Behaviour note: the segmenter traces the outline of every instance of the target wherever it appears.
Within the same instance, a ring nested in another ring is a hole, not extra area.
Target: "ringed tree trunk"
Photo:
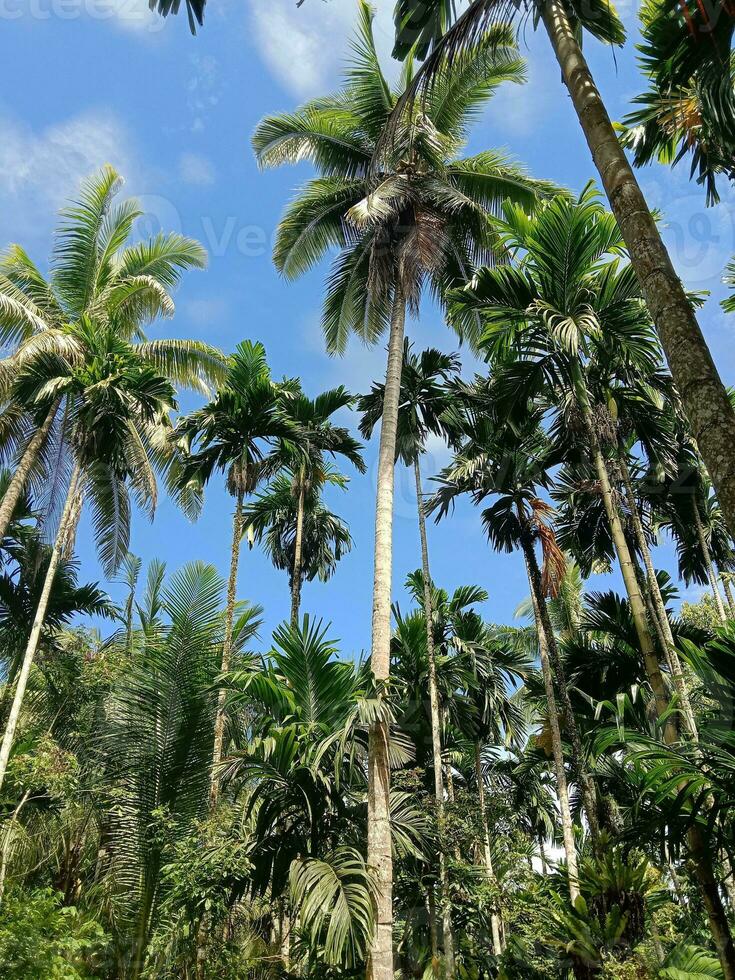
[[[589,397],[579,361],[574,357],[571,367],[575,398],[582,414],[607,517],[633,620],[644,663],[645,671],[653,692],[658,716],[664,715],[668,708],[668,698],[655,647],[648,625],[645,606],[617,504],[608,471],[594,424]],[[676,732],[670,720],[666,725],[672,741],[676,741]]]
[[[485,792],[484,777],[482,771],[480,741],[475,741],[475,768],[478,791],[478,799],[483,837],[483,851],[486,873],[490,882],[496,887],[497,883],[493,868]],[[500,956],[503,952],[502,931],[502,916],[494,906],[490,916],[493,951],[496,956]]]
[[[428,672],[435,798],[437,813],[439,872],[441,899],[442,930],[445,976],[452,979],[455,973],[454,952],[451,917],[451,899],[446,862],[446,820],[444,802],[444,788],[442,764],[441,726],[433,629],[433,611],[427,537],[419,457],[418,452],[414,459],[414,468],[421,549],[427,648]]]
[[[692,500],[694,520],[698,538],[707,575],[714,599],[717,612],[721,622],[724,624],[727,622],[727,616],[717,582],[717,577],[712,559],[711,554],[703,526],[699,509],[696,499]]]
[[[15,470],[0,504],[0,541],[4,538],[6,534],[16,507],[27,485],[31,473],[37,461],[48,436],[61,401],[57,399],[50,408],[46,417],[29,442],[23,454],[21,461]]]
[[[569,695],[566,676],[548,611],[542,587],[542,579],[526,517],[519,505],[518,516],[521,529],[522,544],[532,592],[535,596],[538,607],[538,616],[543,625],[547,648],[560,696],[572,747],[572,758],[573,768],[579,781],[585,811],[593,843],[596,844],[599,838],[599,821],[595,789],[591,777],[586,770],[579,731]]]
[[[661,641],[667,656],[676,689],[682,703],[683,713],[692,738],[698,741],[698,731],[687,688],[665,605],[655,572],[650,549],[643,528],[628,467],[622,450],[619,446],[619,456],[618,461],[629,510],[631,514],[637,543],[644,561],[648,591],[654,610],[655,621],[659,624],[661,632]]]
[[[231,657],[240,549],[243,530],[243,507],[245,482],[247,478],[247,463],[240,464],[237,485],[235,509],[233,515],[233,526],[230,567],[227,590],[225,622],[225,629],[222,647],[220,670],[223,675],[229,670]],[[219,771],[223,750],[225,713],[224,709],[226,694],[224,688],[220,685],[215,720],[209,802],[210,813],[216,807],[219,795]]]
[[[302,581],[303,543],[304,510],[305,504],[305,477],[303,466],[299,475],[299,483],[296,526],[294,546],[294,559],[292,573],[291,598],[291,617],[290,622],[292,628],[298,626],[301,589]]]
[[[735,532],[735,414],[699,326],[691,303],[675,271],[658,229],[615,131],[561,0],[545,0],[539,4],[542,18],[574,107],[613,212],[618,223],[663,348],[693,434],[710,474],[731,534]]]
[[[2,788],[17,727],[30,671],[37,651],[54,581],[64,546],[69,534],[71,521],[75,512],[78,518],[79,510],[75,506],[80,474],[80,465],[76,464],[73,469],[66,497],[34,619],[21,667],[17,677],[14,696],[9,712],[0,750],[0,788]]]
[[[728,577],[721,572],[720,576],[727,601],[731,618],[735,618],[735,602]]]
[[[569,876],[569,893],[573,904],[579,895],[577,858],[569,799],[558,714],[552,673],[549,659],[547,635],[540,613],[540,606],[543,601],[543,595],[537,595],[534,579],[528,559],[527,545],[523,544],[524,552],[539,643],[539,648],[543,679],[547,702],[547,708],[556,778],[564,847]]]
[[[395,455],[405,325],[406,303],[400,287],[396,285],[392,308],[377,475],[372,622],[371,667],[375,679],[379,683],[388,679],[390,674],[391,602],[392,588],[392,538]],[[393,928],[392,885],[393,877],[390,808],[389,732],[387,723],[381,720],[372,724],[369,735],[368,770],[368,834],[367,849],[368,863],[376,877],[375,906],[375,923],[367,966],[367,980],[393,980]]]
[[[617,504],[614,498],[607,468],[591,417],[591,410],[579,363],[575,360],[575,391],[584,417],[604,502],[636,629],[647,677],[653,691],[658,717],[662,717],[668,709],[668,701],[653,642],[647,625],[645,608],[638,584],[635,568],[625,536]],[[708,851],[700,828],[695,825],[687,833],[688,848],[707,912],[710,931],[717,949],[725,980],[735,980],[735,950],[729,924],[713,869],[712,855]],[[664,741],[670,745],[677,742],[676,729],[670,717],[664,724],[663,733]]]

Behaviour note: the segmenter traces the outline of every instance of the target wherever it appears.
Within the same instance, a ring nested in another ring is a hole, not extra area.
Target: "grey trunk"
[[[225,626],[220,667],[221,674],[225,674],[230,668],[240,549],[243,530],[243,517],[244,485],[246,474],[241,473],[238,482],[235,509],[233,515],[233,526],[230,567],[227,590]],[[209,803],[210,812],[216,807],[219,795],[220,767],[223,751],[226,693],[223,685],[219,687],[215,721]]]
[[[299,479],[299,490],[297,508],[297,517],[294,546],[294,560],[292,573],[291,598],[291,627],[298,626],[302,573],[303,533],[305,494],[303,467]]]
[[[433,609],[427,537],[419,458],[418,453],[414,460],[414,469],[421,548],[427,651],[435,799],[437,812],[439,870],[441,897],[442,931],[445,973],[447,978],[455,977],[454,948],[451,919],[451,900],[446,862],[446,827],[442,765],[441,727],[433,628]]]
[[[692,501],[695,525],[708,580],[712,591],[718,616],[723,624],[727,622],[727,617],[718,586],[715,570],[697,502],[694,498]]]
[[[379,451],[376,496],[371,662],[372,673],[378,683],[389,679],[390,669],[391,606],[392,590],[392,536],[395,456],[405,321],[405,300],[397,287],[392,310]],[[393,878],[390,809],[389,731],[386,722],[378,721],[372,725],[369,733],[367,858],[369,866],[375,875],[375,922],[367,968],[367,980],[394,980],[392,886]]]
[[[76,503],[76,495],[80,472],[78,465],[75,465],[72,474],[43,585],[22,664],[16,680],[15,691],[0,749],[0,788],[2,788],[17,727],[30,671],[37,651],[56,573],[69,532],[69,526]]]
[[[731,533],[735,534],[735,414],[696,319],[693,308],[677,275],[629,162],[619,141],[561,0],[545,0],[540,5],[544,23],[582,129],[614,214],[618,222],[680,396],[693,434],[710,474]]]
[[[573,825],[569,800],[560,729],[551,667],[549,662],[547,638],[540,612],[540,604],[543,600],[543,596],[537,596],[534,582],[528,560],[526,560],[527,569],[538,638],[543,680],[547,702],[547,711],[552,743],[552,748],[563,837],[563,844],[568,866],[570,899],[574,903],[579,895],[577,858],[574,837]]]
[[[47,438],[60,404],[60,398],[51,407],[43,423],[34,434],[27,446],[20,462],[15,470],[0,504],[0,541],[5,537],[16,507],[27,485],[31,473]]]

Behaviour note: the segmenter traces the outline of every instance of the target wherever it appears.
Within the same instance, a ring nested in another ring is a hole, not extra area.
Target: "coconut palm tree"
[[[611,207],[619,226],[693,433],[709,471],[731,533],[735,533],[735,462],[729,449],[735,440],[735,414],[695,316],[694,308],[675,271],[661,236],[611,121],[581,48],[581,34],[586,31],[605,43],[622,44],[626,36],[613,6],[608,3],[581,4],[573,0],[547,0],[510,6],[497,0],[474,0],[450,28],[456,9],[450,0],[396,0],[396,57],[406,58],[417,44],[419,56],[435,48],[415,78],[402,110],[429,91],[439,78],[452,78],[457,59],[491,27],[512,14],[530,13],[536,23],[544,25]],[[694,0],[684,3],[685,12],[671,0],[661,3],[660,36],[667,42],[657,59],[657,76],[663,85],[684,86],[699,72],[726,111],[719,119],[734,121],[731,75],[722,67],[728,63],[733,21],[724,2],[713,9],[699,6]],[[735,125],[728,125],[727,133],[735,133]]]
[[[318,493],[325,482],[330,482],[331,475],[324,457],[343,457],[351,462],[361,474],[366,471],[361,452],[362,445],[353,438],[345,427],[335,425],[330,419],[340,410],[350,407],[355,400],[343,386],[325,391],[312,400],[300,391],[287,401],[284,406],[290,418],[299,431],[298,459],[294,459],[287,443],[282,449],[283,458],[291,470],[293,492],[296,503],[296,522],[294,531],[293,558],[291,578],[291,622],[294,626],[298,619],[301,589],[305,574],[302,570],[305,528],[306,498],[313,486]],[[334,523],[332,529],[338,533],[332,539],[345,538]],[[308,578],[312,579],[317,572],[313,572]]]
[[[18,402],[46,413],[59,397],[67,403],[71,468],[64,503],[16,684],[0,751],[0,787],[4,779],[30,672],[41,636],[59,563],[72,552],[75,532],[83,504],[89,501],[97,547],[105,572],[113,575],[128,549],[130,523],[129,486],[138,505],[152,517],[158,493],[153,465],[171,429],[169,414],[176,406],[172,384],[138,356],[136,348],[120,338],[113,326],[102,329],[84,317],[71,332],[78,354],[73,361],[60,354],[42,351],[29,358],[15,379],[11,396]]]
[[[423,499],[420,458],[426,449],[428,435],[446,436],[447,430],[442,418],[450,403],[446,383],[458,372],[460,365],[457,355],[446,355],[433,348],[425,350],[419,355],[413,355],[410,342],[406,337],[404,345],[396,434],[395,459],[414,469],[422,561],[423,597],[427,637],[428,674],[433,754],[434,786],[438,825],[442,923],[446,972],[449,977],[454,974],[451,920],[451,899],[446,869],[444,840],[445,835],[444,790],[442,762],[441,725],[434,645],[428,544]],[[369,439],[383,414],[385,385],[375,383],[370,393],[359,400],[358,409],[362,414],[360,429],[363,436]]]
[[[56,510],[67,472],[67,404],[60,395],[39,407],[19,404],[12,396],[12,381],[28,361],[41,351],[74,361],[84,356],[76,326],[84,318],[104,330],[112,329],[121,340],[134,344],[139,358],[173,383],[207,394],[209,384],[222,378],[225,369],[223,355],[208,344],[195,340],[161,339],[149,341],[142,331],[159,317],[171,317],[175,309],[171,294],[185,270],[206,266],[206,252],[198,242],[178,234],[160,234],[148,240],[131,243],[135,224],[143,213],[134,198],[115,202],[124,181],[113,168],[106,166],[83,182],[78,200],[62,211],[51,261],[51,273],[47,280],[20,245],[12,245],[0,259],[0,342],[12,352],[0,362],[0,424],[3,457],[15,470],[0,502],[0,538],[4,535],[16,503],[31,479],[36,490],[42,489],[48,511]]]
[[[171,473],[171,487],[192,516],[199,512],[202,489],[217,471],[225,472],[228,491],[235,499],[227,595],[227,609],[224,640],[222,645],[221,672],[225,675],[230,667],[240,549],[245,526],[243,516],[245,496],[253,492],[270,465],[275,467],[274,452],[281,442],[298,437],[296,428],[284,412],[284,401],[296,394],[297,386],[291,382],[277,384],[272,381],[263,344],[243,341],[229,358],[228,371],[224,382],[210,402],[179,420],[175,432],[182,456]],[[219,795],[219,765],[222,757],[225,719],[225,690],[220,688],[212,761],[210,806],[214,809]]]
[[[322,493],[324,485],[346,488],[348,480],[330,467],[323,464],[322,471],[309,479],[308,486],[304,486],[303,469],[296,472],[284,470],[243,509],[243,523],[249,537],[264,543],[265,550],[276,568],[288,570],[292,605],[291,623],[294,627],[298,622],[301,589],[304,581],[318,580],[325,582],[332,577],[341,558],[352,549],[353,540],[347,525],[324,504]]]
[[[424,284],[440,296],[447,286],[464,281],[477,260],[493,255],[497,243],[488,213],[507,198],[531,207],[551,186],[531,179],[516,165],[495,150],[460,158],[472,119],[503,80],[521,81],[523,68],[506,30],[496,30],[491,43],[478,44],[459,59],[453,79],[439,82],[422,108],[401,129],[402,135],[379,174],[370,165],[379,139],[412,70],[409,65],[395,93],[380,69],[372,32],[372,10],[364,0],[359,4],[359,28],[341,92],[308,103],[294,113],[265,118],[257,127],[252,143],[262,167],[311,160],[319,175],[305,185],[288,208],[279,227],[274,252],[275,265],[289,278],[296,278],[317,263],[331,248],[339,250],[327,283],[322,323],[330,352],[344,352],[350,332],[373,344],[389,329],[385,395],[377,477],[371,665],[377,680],[384,681],[389,675],[392,541],[392,507],[397,416],[406,311],[417,311]],[[387,728],[376,721],[370,765],[368,861],[378,874],[377,924],[369,968],[375,980],[393,977],[390,831]]]

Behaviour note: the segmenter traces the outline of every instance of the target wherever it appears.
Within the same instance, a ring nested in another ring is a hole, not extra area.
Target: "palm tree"
[[[546,596],[553,593],[564,571],[564,561],[549,523],[551,507],[538,497],[538,490],[548,481],[547,470],[554,462],[547,441],[536,426],[533,416],[524,434],[502,436],[499,423],[483,411],[476,413],[466,406],[453,419],[454,430],[462,435],[462,444],[453,462],[438,478],[440,485],[432,501],[440,517],[448,513],[458,495],[468,492],[476,505],[495,495],[498,499],[482,512],[482,521],[491,543],[496,549],[510,552],[519,545],[523,551],[532,599],[552,743],[565,851],[569,870],[569,885],[572,901],[578,894],[576,879],[577,859],[554,680],[556,674],[558,691],[563,700],[566,721],[572,735],[574,769],[580,782],[590,827],[597,828],[596,807],[590,780],[585,771],[581,746],[569,700],[568,689],[546,605]],[[535,552],[535,540],[541,541],[544,557],[542,574]]]
[[[735,440],[735,415],[696,318],[692,304],[679,279],[599,93],[581,47],[581,34],[584,30],[605,43],[622,44],[626,35],[613,7],[608,3],[583,4],[572,0],[541,0],[513,8],[533,13],[535,23],[543,23],[616,220],[619,225],[693,433],[709,471],[731,532],[735,535],[735,462],[729,449]],[[413,81],[406,104],[430,91],[436,80],[453,76],[457,58],[486,33],[488,27],[508,17],[512,8],[496,0],[475,0],[447,31],[456,9],[450,0],[398,0],[395,13],[396,31],[395,57],[405,58],[416,43],[420,57],[433,45],[435,49]],[[699,71],[705,73],[711,91],[718,90],[721,107],[730,107],[722,118],[732,119],[733,95],[728,72],[723,70],[723,50],[731,41],[732,21],[723,4],[710,11],[689,0],[683,18],[678,4],[662,2],[659,21],[662,39],[673,44],[661,51],[656,71],[662,85],[684,85]]]
[[[299,431],[298,460],[285,446],[284,459],[291,468],[293,491],[296,502],[296,521],[294,533],[293,558],[291,578],[292,595],[291,604],[291,622],[294,626],[298,620],[301,590],[304,574],[302,570],[305,530],[304,526],[306,497],[313,485],[318,490],[329,478],[324,456],[347,458],[361,474],[365,472],[365,466],[361,453],[362,446],[351,436],[346,428],[334,424],[330,419],[337,411],[351,406],[354,399],[343,386],[322,393],[312,400],[300,391],[288,400],[285,406],[289,417]],[[336,525],[332,525],[338,537],[342,536]],[[306,577],[313,578],[315,572]]]
[[[138,357],[172,382],[208,394],[208,384],[223,377],[224,363],[221,353],[202,341],[169,339],[147,340],[143,329],[159,317],[171,317],[175,309],[171,294],[185,270],[206,266],[206,252],[198,242],[177,234],[164,234],[133,244],[129,242],[142,212],[134,198],[115,203],[124,180],[107,165],[83,182],[78,201],[62,211],[51,261],[51,273],[48,281],[19,244],[11,246],[0,259],[0,343],[11,348],[11,354],[0,362],[0,422],[3,457],[13,464],[14,472],[0,502],[0,539],[4,536],[16,503],[31,479],[44,493],[49,511],[55,508],[57,491],[63,483],[66,443],[66,401],[59,395],[40,406],[21,405],[12,397],[12,381],[25,364],[39,353],[63,357],[72,362],[84,357],[77,325],[85,318],[100,328],[111,329],[122,340],[134,344]]]
[[[127,487],[131,487],[138,505],[152,517],[157,494],[153,463],[170,430],[169,412],[176,407],[172,384],[138,356],[136,348],[120,338],[112,326],[102,329],[84,317],[72,332],[78,350],[85,352],[83,359],[72,362],[60,355],[41,351],[27,361],[13,385],[13,397],[19,402],[47,412],[51,401],[62,397],[67,403],[71,468],[65,500],[17,680],[0,751],[0,787],[4,779],[28,679],[41,636],[59,563],[72,551],[75,532],[84,501],[90,501],[97,547],[106,573],[113,574],[126,553],[129,539],[130,503]]]
[[[224,641],[222,645],[221,672],[226,674],[230,666],[240,548],[245,527],[243,513],[245,495],[253,492],[264,473],[279,440],[291,440],[298,433],[284,412],[284,401],[296,392],[294,383],[275,384],[271,378],[263,345],[247,341],[240,343],[229,360],[227,376],[211,401],[178,421],[176,432],[182,456],[172,472],[171,483],[180,500],[192,515],[198,513],[202,489],[216,471],[226,472],[227,488],[235,500],[227,593],[227,606]],[[219,792],[219,767],[222,756],[225,718],[225,689],[220,688],[212,760],[210,806],[215,808]]]
[[[256,129],[253,141],[257,157],[263,167],[312,160],[320,176],[307,183],[287,210],[279,228],[274,253],[275,265],[290,279],[302,274],[333,248],[340,249],[328,280],[322,323],[330,351],[343,352],[351,332],[374,344],[389,325],[385,394],[377,474],[371,664],[375,677],[382,682],[389,676],[393,490],[396,432],[406,309],[417,311],[424,283],[440,296],[448,285],[464,282],[472,265],[493,253],[497,244],[488,213],[507,197],[530,207],[551,186],[530,179],[523,170],[495,151],[459,159],[471,120],[502,80],[520,81],[524,70],[506,30],[495,31],[492,41],[472,48],[457,61],[454,78],[436,84],[422,109],[401,130],[400,144],[377,175],[370,165],[382,132],[398,99],[381,72],[372,33],[372,11],[364,0],[359,5],[360,26],[342,91],[307,104],[294,113],[265,118]],[[378,874],[377,923],[369,970],[374,980],[392,977],[392,860],[390,839],[387,729],[382,722],[375,722],[370,763],[368,861]],[[400,85],[403,91],[412,72],[409,65]]]
[[[731,51],[733,27],[732,13],[726,4],[718,1],[703,9],[690,2],[674,5],[666,0],[648,0],[640,10],[642,41],[638,63],[650,84],[649,90],[632,100],[639,107],[626,117],[625,143],[633,150],[634,165],[642,166],[656,159],[672,166],[691,154],[691,175],[697,174],[697,182],[705,186],[708,205],[719,201],[716,184],[717,175],[724,174],[732,180],[735,156],[735,102],[733,95],[735,64]]]
[[[116,802],[110,813],[106,837],[106,878],[112,887],[117,937],[126,975],[139,976],[144,966],[147,946],[161,894],[163,863],[174,842],[190,831],[194,821],[207,815],[211,757],[217,710],[216,681],[227,619],[223,604],[224,583],[214,567],[192,561],[164,583],[162,569],[154,569],[147,602],[157,613],[136,629],[135,644],[139,654],[113,690],[102,733],[101,750],[105,783]],[[260,611],[256,606],[240,609],[234,638],[238,648],[257,632]]]
[[[423,599],[426,626],[434,774],[439,840],[440,879],[442,894],[442,919],[445,961],[447,976],[454,976],[453,947],[451,924],[451,899],[445,861],[445,845],[444,783],[442,769],[441,723],[437,685],[433,630],[432,591],[421,476],[420,457],[426,450],[426,440],[430,434],[445,436],[447,432],[442,417],[450,403],[446,383],[458,372],[460,365],[456,355],[446,355],[433,348],[425,350],[419,355],[414,355],[407,337],[404,344],[396,433],[395,460],[413,468],[415,477],[422,563]],[[369,439],[382,416],[385,397],[385,385],[374,383],[370,393],[360,399],[358,410],[363,413],[360,429],[363,436]]]
[[[304,581],[312,581],[316,578],[326,583],[332,576],[340,559],[353,548],[353,540],[347,525],[324,504],[321,487],[328,484],[346,489],[347,479],[328,466],[324,466],[320,474],[311,478],[305,487],[301,468],[298,473],[285,469],[243,509],[243,525],[254,540],[265,542],[265,549],[275,567],[288,571],[292,601],[291,620],[292,626],[297,626],[301,588]]]
[[[530,219],[517,209],[506,208],[504,225],[509,245],[525,252],[518,266],[479,270],[471,285],[459,293],[453,312],[460,317],[482,315],[487,327],[482,343],[500,367],[496,393],[523,415],[532,400],[544,396],[557,418],[556,430],[565,438],[573,429],[570,406],[580,415],[587,448],[591,455],[616,552],[638,630],[640,646],[660,715],[667,713],[668,701],[640,588],[604,454],[605,434],[597,419],[593,388],[595,371],[606,372],[606,388],[611,386],[610,378],[646,375],[658,367],[658,352],[650,337],[646,312],[639,299],[639,288],[631,266],[619,267],[615,257],[624,247],[612,215],[604,211],[590,186],[573,202],[559,197]],[[557,261],[560,248],[569,257],[561,269]],[[577,451],[580,444],[571,437]]]

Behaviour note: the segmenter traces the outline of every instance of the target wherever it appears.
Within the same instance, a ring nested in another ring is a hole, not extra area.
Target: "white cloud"
[[[283,85],[298,97],[310,97],[321,93],[335,83],[348,52],[348,42],[356,25],[357,4],[344,0],[333,0],[327,3],[314,4],[313,8],[297,7],[293,0],[251,0],[250,17],[260,53],[270,70]],[[377,46],[384,68],[388,67],[393,37],[392,18],[393,0],[379,0],[373,28]]]
[[[0,240],[3,244],[9,240],[47,238],[58,208],[76,193],[81,179],[109,162],[127,178],[133,177],[133,166],[127,133],[123,125],[107,110],[81,114],[37,131],[8,118],[0,118]]]
[[[202,327],[207,326],[211,327],[213,323],[220,321],[227,315],[229,307],[227,302],[224,298],[215,297],[186,300],[181,306],[182,313],[193,323]]]
[[[179,172],[182,182],[197,186],[205,186],[213,184],[215,180],[215,172],[212,163],[202,155],[190,152],[182,153],[179,162]]]

